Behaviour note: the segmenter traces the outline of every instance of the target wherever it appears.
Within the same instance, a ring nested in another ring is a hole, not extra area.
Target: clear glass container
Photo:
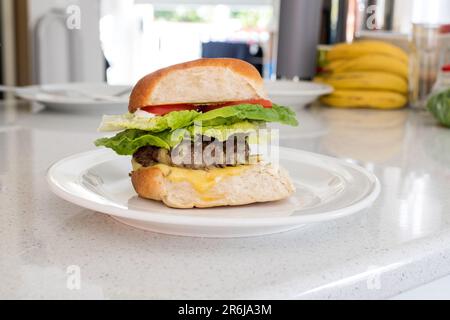
[[[427,99],[435,84],[440,70],[442,66],[450,63],[450,29],[448,25],[420,24],[414,24],[411,45],[410,72],[410,105],[415,108],[425,108]]]

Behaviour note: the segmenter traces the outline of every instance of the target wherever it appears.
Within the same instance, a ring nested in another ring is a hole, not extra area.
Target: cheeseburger
[[[281,168],[273,165],[257,154],[253,154],[251,146],[252,134],[262,128],[270,121],[293,126],[298,126],[295,114],[291,109],[274,104],[268,99],[261,76],[252,65],[238,59],[201,59],[162,69],[148,75],[138,82],[131,93],[128,113],[120,116],[104,116],[99,131],[121,131],[113,137],[96,140],[95,145],[113,149],[119,155],[132,156],[131,182],[138,195],[143,198],[162,202],[171,208],[200,208],[243,205],[260,202],[276,201],[289,197],[295,190],[287,173]]]

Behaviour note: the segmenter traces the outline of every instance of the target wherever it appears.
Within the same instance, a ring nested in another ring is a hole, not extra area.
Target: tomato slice
[[[233,106],[243,104],[255,104],[263,106],[265,108],[272,108],[273,103],[269,100],[259,99],[253,99],[251,100],[231,101],[212,104],[207,105],[199,104],[175,104],[163,105],[149,106],[141,108],[141,110],[157,115],[161,116],[169,113],[174,111],[195,110],[206,112],[225,107],[229,106]]]
[[[172,105],[165,105],[149,106],[141,108],[141,110],[157,115],[161,116],[174,111],[195,110],[199,109],[199,105],[187,104],[176,104]]]

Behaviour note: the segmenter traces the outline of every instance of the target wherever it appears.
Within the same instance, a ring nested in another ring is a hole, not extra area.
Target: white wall
[[[407,34],[411,32],[411,25],[413,6],[413,1],[409,0],[395,0],[394,14],[393,29],[397,32]]]
[[[450,0],[395,0],[394,30],[403,33],[410,33],[412,29],[412,22],[419,23],[442,24],[446,24],[450,23]]]
[[[418,23],[441,24],[446,24],[450,23],[450,0],[414,0],[413,3],[412,21]]]
[[[104,80],[104,58],[101,49],[99,30],[100,8],[100,0],[29,0],[29,16],[30,36],[33,42],[32,49],[33,78],[35,83],[41,84],[46,83],[69,82],[99,82]],[[41,18],[53,8],[59,8],[66,12],[67,7],[71,5],[78,5],[81,10],[81,29],[77,30],[70,30],[60,23],[49,23],[42,33],[42,38],[36,37],[36,27]],[[68,35],[73,39],[75,44],[73,50],[68,50]]]

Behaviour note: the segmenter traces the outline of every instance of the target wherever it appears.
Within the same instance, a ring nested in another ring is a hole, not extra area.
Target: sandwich
[[[201,208],[244,205],[254,203],[276,201],[287,198],[296,191],[287,171],[252,152],[252,135],[271,121],[293,126],[298,126],[295,113],[289,108],[272,103],[265,92],[263,80],[256,68],[240,59],[216,59],[201,59],[172,66],[154,72],[144,77],[135,85],[130,97],[128,113],[115,116],[104,116],[99,131],[119,131],[115,136],[98,139],[94,144],[112,149],[119,155],[132,156],[131,182],[137,194],[142,198],[162,202],[167,206],[175,208]]]

